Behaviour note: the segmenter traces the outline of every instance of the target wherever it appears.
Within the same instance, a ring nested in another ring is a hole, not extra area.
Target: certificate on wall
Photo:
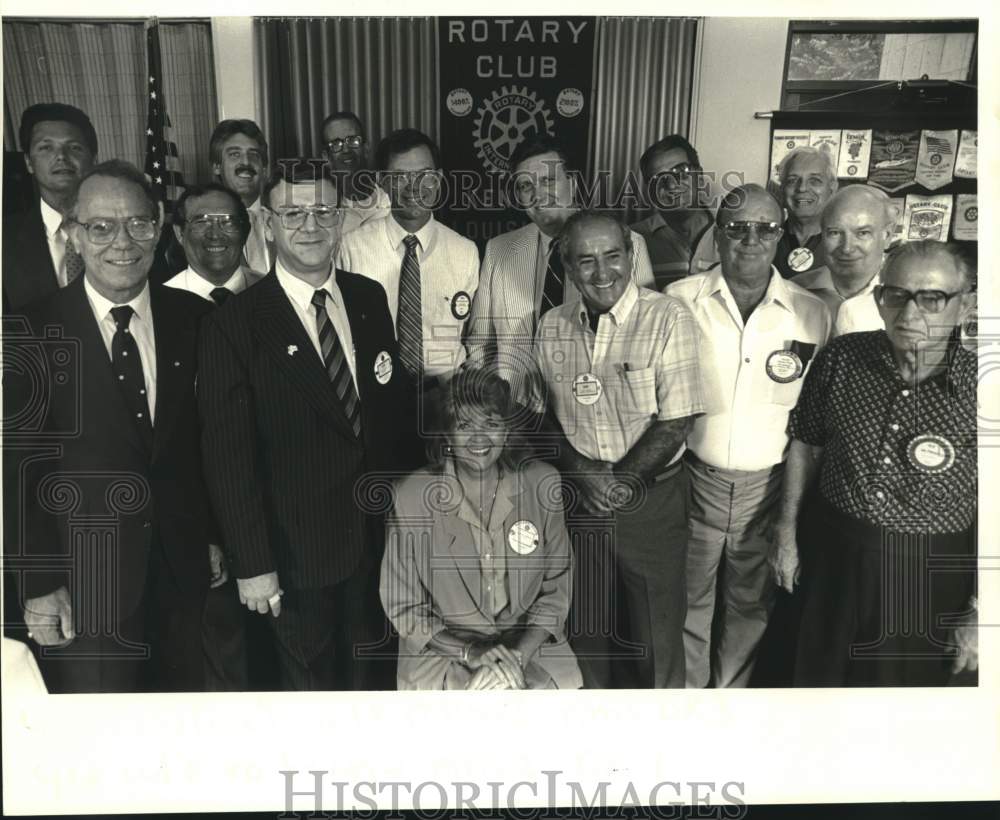
[[[953,197],[949,195],[924,196],[917,194],[906,195],[904,217],[904,241],[928,240],[947,241],[951,221]]]

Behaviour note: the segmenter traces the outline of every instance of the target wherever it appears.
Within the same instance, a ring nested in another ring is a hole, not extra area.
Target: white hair
[[[888,226],[895,225],[898,213],[897,206],[885,191],[867,184],[851,184],[841,188],[833,194],[824,207],[824,215],[830,211],[836,203],[850,196],[855,195],[850,192],[862,192],[876,202],[882,208],[884,224]]]
[[[835,161],[831,154],[816,147],[808,146],[801,146],[794,149],[781,160],[777,169],[781,186],[785,185],[788,170],[795,158],[803,156],[823,158],[828,181],[833,182],[837,181],[837,171]]]

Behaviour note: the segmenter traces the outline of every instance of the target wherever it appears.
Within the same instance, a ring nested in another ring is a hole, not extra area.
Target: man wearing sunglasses
[[[791,280],[817,295],[827,304],[833,319],[833,335],[881,329],[883,325],[873,293],[880,281],[879,272],[895,225],[895,212],[891,200],[885,192],[871,186],[857,184],[842,188],[830,198],[822,214],[822,242],[826,265],[797,275]]]
[[[267,618],[277,655],[282,689],[294,690],[379,688],[379,665],[355,651],[362,644],[375,643],[386,635],[378,593],[378,573],[384,525],[381,516],[360,504],[353,493],[366,472],[398,469],[397,456],[402,449],[403,369],[383,288],[365,277],[334,268],[331,261],[340,239],[341,214],[335,186],[323,167],[304,159],[280,164],[264,188],[268,238],[273,241],[277,259],[270,274],[208,316],[204,323],[199,388],[207,482],[243,605]],[[395,652],[389,646],[384,671],[386,683],[394,681]]]
[[[23,387],[7,381],[5,391],[42,401],[46,409],[38,432],[59,443],[56,454],[24,463],[22,494],[25,501],[24,544],[6,546],[8,557],[20,547],[29,557],[36,550],[36,568],[22,574],[22,592],[28,636],[48,650],[40,662],[50,692],[199,690],[205,686],[200,624],[210,577],[210,516],[202,473],[195,389],[197,328],[209,305],[189,293],[149,284],[148,277],[162,223],[162,209],[147,179],[136,167],[112,159],[85,173],[68,213],[71,239],[85,261],[84,275],[29,308],[26,315],[35,333],[46,332],[43,342],[10,338],[12,361],[30,361],[52,348],[49,382]]]
[[[975,682],[976,663],[975,536],[977,484],[977,357],[959,342],[959,326],[974,308],[973,269],[958,246],[927,240],[902,244],[889,253],[874,294],[885,329],[845,335],[833,341],[816,359],[789,422],[791,444],[773,562],[777,582],[790,592],[803,572],[805,593],[795,672],[797,686],[935,686]]]
[[[345,211],[343,230],[344,234],[372,220],[384,218],[390,211],[390,201],[388,196],[377,183],[375,174],[368,166],[368,145],[363,126],[357,115],[350,111],[339,111],[328,115],[321,126],[322,148],[332,174],[342,195],[341,204]]]
[[[692,253],[705,233],[711,233],[712,217],[710,212],[700,204],[701,165],[696,150],[684,137],[675,134],[663,138],[648,148],[640,160],[640,168],[652,214],[630,227],[645,238],[658,290],[665,287],[671,282],[688,274],[691,263]]]
[[[696,418],[687,442],[686,464],[691,486],[690,534],[687,563],[688,608],[684,635],[688,688],[748,686],[762,637],[773,606],[775,588],[767,562],[772,543],[768,524],[777,511],[788,437],[784,429],[814,351],[826,343],[831,323],[822,300],[783,278],[772,263],[782,231],[782,209],[774,197],[760,186],[747,184],[726,194],[717,214],[714,235],[722,264],[716,268],[674,282],[666,292],[683,300],[695,315],[699,328],[699,354],[706,391],[706,413]]]

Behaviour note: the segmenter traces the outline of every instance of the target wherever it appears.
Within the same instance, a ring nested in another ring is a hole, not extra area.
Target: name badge
[[[539,545],[539,533],[537,528],[530,520],[519,520],[512,525],[508,532],[508,544],[513,551],[521,555],[531,554]]]
[[[384,385],[390,381],[393,371],[393,362],[389,352],[383,351],[376,356],[374,367],[375,376],[378,383]]]
[[[801,247],[792,250],[787,257],[787,262],[790,269],[796,272],[802,272],[808,270],[812,267],[814,260],[813,252],[809,248]]]
[[[463,291],[456,292],[451,300],[451,311],[454,318],[458,320],[463,320],[468,316],[471,306],[471,297],[467,292]]]
[[[802,361],[796,353],[790,350],[777,350],[768,355],[765,365],[767,375],[773,380],[780,383],[790,383],[799,377],[803,371]]]
[[[945,472],[954,464],[956,455],[955,447],[951,442],[942,436],[926,434],[915,437],[909,444],[907,448],[907,453],[910,463],[923,473],[934,474]]]
[[[602,383],[598,377],[591,373],[583,373],[576,376],[573,385],[573,394],[577,402],[582,405],[592,405],[596,403],[602,395],[603,389]]]

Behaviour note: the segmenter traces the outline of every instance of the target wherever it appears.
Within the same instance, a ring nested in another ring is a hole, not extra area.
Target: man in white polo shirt
[[[833,321],[833,337],[854,332],[881,330],[884,326],[872,291],[880,282],[879,274],[885,252],[891,240],[895,217],[894,206],[886,193],[871,186],[858,184],[842,188],[831,198],[822,214],[822,241],[826,262],[825,266],[795,276],[792,281],[821,298],[830,310]]]
[[[691,485],[690,535],[687,564],[688,609],[684,632],[687,688],[746,686],[774,602],[774,586],[767,561],[771,549],[770,522],[777,511],[787,444],[786,422],[801,388],[803,375],[815,351],[828,341],[830,316],[821,299],[783,279],[772,263],[781,233],[782,210],[778,202],[759,185],[743,185],[726,194],[716,218],[715,237],[721,259],[720,266],[672,283],[666,293],[683,301],[693,312],[699,328],[699,351],[706,394],[706,413],[697,418],[687,441],[686,463]]]

